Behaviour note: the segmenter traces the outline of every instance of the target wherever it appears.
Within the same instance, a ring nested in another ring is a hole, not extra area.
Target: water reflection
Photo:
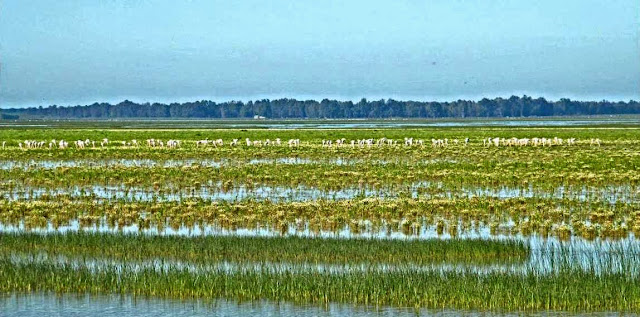
[[[72,186],[68,188],[25,187],[17,186],[0,188],[0,199],[15,200],[34,200],[59,196],[75,198],[82,197],[103,200],[147,201],[167,202],[194,199],[217,201],[237,201],[249,199],[279,201],[309,201],[323,199],[341,200],[363,198],[392,198],[405,197],[430,199],[435,198],[443,198],[452,199],[459,198],[488,197],[502,199],[519,198],[569,199],[581,201],[606,201],[612,204],[619,203],[640,203],[640,192],[634,187],[626,185],[594,187],[578,186],[567,187],[561,186],[550,189],[539,189],[532,186],[520,187],[498,186],[494,187],[466,186],[451,188],[436,182],[418,182],[408,185],[391,185],[384,187],[358,186],[349,186],[338,189],[322,189],[315,187],[302,185],[292,186],[279,186],[259,185],[255,186],[237,185],[228,188],[221,182],[210,181],[197,187],[173,188],[168,183],[162,189],[121,185],[117,186],[92,185],[86,186]]]
[[[330,273],[341,273],[347,271],[390,271],[399,270],[416,272],[423,271],[486,273],[494,272],[523,274],[533,272],[537,274],[549,274],[568,268],[578,269],[595,274],[606,272],[626,273],[640,276],[640,241],[632,234],[623,239],[611,240],[599,238],[592,240],[575,237],[568,241],[552,237],[545,237],[535,234],[530,236],[501,234],[491,235],[488,228],[481,228],[475,231],[466,232],[454,237],[458,239],[478,239],[512,241],[524,241],[528,246],[530,251],[527,259],[520,258],[488,260],[482,264],[475,262],[436,262],[427,266],[408,263],[402,265],[372,264],[359,264],[341,265],[286,263],[248,263],[238,264],[222,262],[214,264],[210,263],[205,267],[195,265],[194,270],[244,270],[249,269],[256,270],[269,269],[278,272],[292,270],[296,272],[314,270]],[[25,230],[24,225],[14,226],[0,225],[0,232],[23,232],[27,231],[41,234],[74,232],[78,231],[89,232],[154,235],[205,236],[249,236],[272,237],[283,236],[282,232],[267,228],[252,229],[242,228],[235,230],[221,229],[213,226],[197,227],[189,227],[183,226],[178,229],[168,228],[161,231],[157,229],[140,229],[135,225],[118,228],[97,225],[81,229],[75,221],[74,225],[58,228]],[[346,228],[337,232],[322,231],[318,233],[307,230],[299,230],[291,225],[285,236],[294,236],[333,239],[348,239],[357,238],[413,240],[440,239],[450,239],[455,238],[447,234],[438,235],[433,228],[416,235],[409,235],[398,232],[371,232],[354,234]],[[140,263],[127,262],[127,265],[133,265],[137,269],[146,267],[163,268],[184,268],[185,264],[190,268],[194,265],[162,260]],[[112,262],[98,262],[110,265],[122,265],[120,261]]]
[[[400,120],[360,121],[354,120],[349,122],[339,121],[311,121],[307,122],[295,121],[284,123],[277,121],[272,122],[266,121],[258,123],[221,123],[220,126],[231,128],[240,128],[247,127],[251,128],[282,129],[341,129],[364,128],[388,128],[429,127],[479,127],[483,126],[528,127],[561,126],[582,126],[610,124],[639,124],[640,120],[636,119],[609,119],[581,120],[559,119],[557,120],[480,120],[458,121],[436,121]]]
[[[382,317],[391,316],[432,316],[436,317],[455,316],[466,316],[470,317],[489,316],[568,316],[576,315],[585,316],[615,316],[619,314],[593,313],[586,313],[575,314],[563,312],[550,312],[528,313],[518,312],[510,313],[482,312],[458,310],[433,310],[409,308],[374,307],[346,305],[342,304],[330,304],[322,306],[306,305],[296,305],[284,302],[261,301],[247,302],[238,302],[220,299],[211,301],[189,300],[174,300],[136,297],[125,295],[61,295],[41,293],[31,294],[11,294],[0,297],[0,310],[3,316],[12,317],[73,316],[137,316],[141,317],[172,316],[279,316],[283,317],[298,316],[350,316],[361,317],[378,316]]]
[[[77,269],[87,268],[95,272],[107,270],[121,272],[139,272],[143,270],[150,270],[160,273],[166,273],[178,271],[186,271],[193,274],[229,274],[241,272],[258,272],[268,274],[295,274],[306,273],[339,274],[380,272],[389,273],[394,272],[412,274],[423,272],[437,272],[442,273],[453,272],[467,274],[490,274],[494,273],[528,275],[533,274],[537,276],[552,274],[560,274],[568,269],[580,270],[595,275],[616,273],[640,278],[640,245],[637,240],[631,239],[613,244],[609,243],[580,242],[571,244],[559,243],[555,241],[537,241],[532,238],[530,256],[524,259],[518,258],[493,259],[486,262],[469,260],[463,261],[434,261],[423,265],[410,262],[397,264],[383,263],[344,263],[338,264],[298,262],[232,262],[226,261],[195,263],[166,258],[139,260],[106,258],[81,256],[73,257],[57,254],[35,253],[37,254],[12,253],[8,259],[13,263],[19,265],[38,263],[53,263]]]
[[[173,227],[167,224],[142,228],[137,224],[122,225],[114,224],[109,226],[107,219],[102,217],[98,223],[90,225],[80,225],[79,221],[75,219],[66,224],[54,226],[50,221],[43,227],[29,228],[22,219],[18,224],[0,223],[0,232],[21,232],[25,231],[44,234],[55,233],[74,232],[78,231],[100,233],[125,233],[129,234],[136,233],[151,235],[196,237],[201,236],[246,236],[267,237],[290,236],[328,238],[342,239],[359,238],[382,239],[431,239],[435,238],[444,239],[458,238],[463,239],[509,239],[514,236],[499,233],[493,234],[488,226],[478,226],[470,230],[461,230],[454,238],[450,233],[446,232],[439,234],[434,226],[423,225],[419,231],[403,232],[399,230],[397,225],[392,225],[384,222],[378,227],[373,228],[370,221],[363,220],[363,229],[355,233],[347,224],[334,231],[322,230],[312,230],[307,222],[301,221],[300,223],[288,224],[285,228],[273,226],[267,223],[259,224],[251,228],[243,227],[229,228],[211,224],[202,224],[191,226],[182,224],[178,227]]]
[[[173,159],[165,160],[143,159],[110,159],[98,160],[92,159],[56,160],[20,160],[0,161],[0,170],[6,170],[19,169],[23,170],[36,169],[45,169],[68,168],[91,167],[99,168],[112,167],[122,167],[129,168],[133,167],[144,168],[162,167],[163,168],[174,168],[194,166],[218,168],[225,166],[230,166],[268,164],[297,165],[312,164],[324,164],[342,166],[361,164],[379,164],[383,165],[393,163],[403,163],[401,159],[393,160],[350,158],[337,158],[315,159],[296,157],[281,157],[277,158],[232,159],[221,158],[219,159]],[[457,160],[449,159],[425,159],[413,162],[417,164],[457,163]]]

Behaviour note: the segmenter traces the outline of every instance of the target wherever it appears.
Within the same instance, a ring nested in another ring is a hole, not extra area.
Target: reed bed
[[[360,234],[399,233],[418,236],[429,231],[442,235],[456,236],[486,230],[492,235],[541,236],[553,236],[565,240],[575,236],[590,240],[599,239],[624,239],[633,234],[640,235],[640,205],[635,203],[546,198],[517,198],[503,199],[487,197],[428,199],[406,197],[392,199],[374,198],[338,200],[327,199],[299,202],[260,200],[223,201],[199,199],[161,202],[157,201],[97,200],[90,196],[78,197],[55,197],[32,201],[14,201],[0,200],[0,223],[27,229],[58,228],[77,224],[79,230],[100,227],[115,230],[134,225],[141,231],[154,229],[160,232],[168,228],[176,230],[180,229],[215,228],[233,232],[242,229],[266,229],[285,235],[291,232],[307,232],[315,236],[323,232],[336,233],[346,230],[356,236]]]
[[[232,299],[241,301],[270,300],[311,304],[345,303],[363,305],[509,311],[551,310],[580,312],[595,311],[640,312],[639,254],[636,237],[640,235],[640,129],[633,127],[561,128],[475,128],[306,130],[82,129],[71,123],[72,129],[0,129],[0,140],[8,143],[0,152],[0,292],[35,292],[123,294],[172,298]],[[483,147],[482,138],[541,137],[578,138],[576,146],[529,147]],[[322,147],[322,140],[383,138],[402,140],[405,136],[426,140],[425,146]],[[111,140],[106,147],[78,149],[19,149],[18,142],[25,140]],[[157,260],[192,265],[226,262],[259,267],[251,270],[190,270],[178,265],[153,268],[136,266],[136,262]],[[230,139],[301,139],[300,146],[229,146]],[[295,270],[295,266],[371,265],[393,266],[393,270]],[[142,143],[149,138],[183,140],[182,147],[174,149],[130,146],[125,142],[135,139]],[[205,232],[206,227],[224,231],[232,236],[164,236],[168,229]],[[561,245],[582,241],[586,247],[556,248],[550,243],[534,250],[528,240],[551,237]],[[198,147],[195,141],[207,138],[226,140],[223,147]],[[469,270],[411,270],[411,266],[460,266]],[[276,233],[269,237],[240,237],[233,234],[242,231]],[[117,266],[91,266],[91,262],[108,258],[121,263]],[[448,147],[430,147],[430,139],[450,139]],[[496,267],[505,264],[513,269],[477,271],[474,266]],[[326,238],[325,233],[338,234],[348,231],[350,239]],[[58,256],[85,260],[72,264],[56,261]],[[386,233],[421,239],[383,239]],[[589,146],[590,137],[602,140],[602,146]],[[451,141],[472,138],[468,147]],[[16,254],[27,254],[22,261],[11,261]],[[125,228],[139,231],[135,234],[122,234]],[[268,268],[275,263],[281,263],[279,271]],[[470,239],[474,234],[484,239]]]
[[[370,263],[407,264],[422,265],[435,262],[463,263],[486,263],[498,261],[523,261],[529,256],[528,246],[523,241],[468,239],[393,240],[367,239],[339,239],[288,237],[248,237],[226,236],[190,237],[125,234],[116,234],[72,232],[42,235],[31,233],[0,233],[0,252],[6,254],[13,252],[29,252],[73,256],[104,256],[124,260],[140,260],[162,258],[199,263],[220,261],[241,262],[293,262],[341,264],[358,263]]]
[[[463,158],[454,156],[441,159],[430,158],[425,160],[377,162],[373,160],[363,160],[355,164],[337,165],[330,162],[314,162],[307,164],[280,164],[276,163],[240,164],[241,161],[220,167],[195,164],[180,166],[108,166],[98,167],[86,166],[53,168],[5,169],[0,170],[0,185],[4,188],[35,186],[69,188],[75,186],[100,185],[109,186],[135,186],[182,189],[213,184],[224,184],[228,187],[269,185],[274,186],[309,186],[323,190],[362,186],[384,189],[391,185],[400,186],[412,185],[418,182],[436,182],[448,187],[477,186],[493,187],[502,186],[529,187],[552,190],[560,186],[576,186],[603,187],[615,185],[625,185],[636,187],[640,184],[640,177],[636,169],[640,164],[640,157],[622,156],[612,163],[603,153],[601,159],[593,161],[559,156],[546,162],[543,157],[504,161],[491,160],[465,162]],[[581,151],[571,154],[577,157]],[[392,152],[388,157],[395,157]]]
[[[9,140],[10,146],[0,151],[0,161],[4,160],[9,168],[0,168],[0,192],[25,191],[35,188],[67,190],[97,186],[117,186],[128,189],[137,187],[163,191],[190,191],[202,188],[227,190],[265,186],[291,188],[305,186],[323,191],[353,188],[391,192],[400,192],[418,184],[437,184],[438,189],[455,193],[466,186],[499,189],[506,186],[552,192],[559,188],[594,189],[613,187],[628,187],[629,193],[637,193],[640,182],[639,132],[634,129],[504,129],[465,129],[412,129],[305,131],[222,130],[218,131],[192,130],[177,131],[157,130],[124,131],[60,130],[0,130],[0,140]],[[345,137],[350,139],[386,137],[400,139],[409,136],[420,138],[460,138],[474,136],[469,146],[455,145],[439,148],[429,146],[341,147],[321,147],[321,139]],[[592,147],[582,141],[576,146],[532,147],[483,147],[479,140],[488,136],[507,137],[555,136],[585,140],[590,137],[602,138],[604,146]],[[40,139],[45,138],[93,139],[108,138],[114,143],[105,148],[73,149],[38,149],[20,150],[13,142],[31,137]],[[265,139],[276,135],[283,138],[301,138],[302,146],[294,148],[280,146],[196,147],[195,141],[205,137]],[[119,146],[117,140],[164,138],[184,139],[184,147],[176,149]],[[24,165],[30,160],[82,160],[87,163],[50,168]],[[131,160],[131,165],[105,164],[100,162],[118,159]],[[135,160],[152,160],[159,163],[146,166],[135,166]],[[213,166],[197,163],[204,159],[221,161],[220,165]],[[184,165],[164,165],[165,160],[185,160]],[[302,159],[304,163],[282,164],[282,159]],[[23,166],[9,167],[16,161],[24,161]],[[427,185],[425,190],[437,190]]]
[[[348,303],[358,305],[466,309],[500,311],[527,311],[550,310],[581,312],[590,311],[602,311],[635,312],[640,311],[640,286],[636,278],[622,273],[606,273],[598,275],[568,268],[553,274],[539,275],[534,272],[519,274],[491,273],[480,275],[469,272],[354,272],[339,274],[316,272],[303,273],[275,272],[271,270],[246,271],[231,273],[224,270],[196,273],[184,269],[168,268],[160,272],[154,269],[135,269],[127,267],[96,269],[61,264],[45,263],[17,264],[7,260],[0,260],[0,292],[37,292],[115,294],[183,299],[199,298],[204,299],[228,298],[240,301],[281,300],[304,304]]]

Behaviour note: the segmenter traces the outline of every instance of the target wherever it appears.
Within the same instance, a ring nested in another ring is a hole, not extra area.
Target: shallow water
[[[42,293],[32,294],[11,294],[0,297],[0,310],[3,316],[12,317],[27,317],[60,316],[68,317],[81,316],[145,316],[258,316],[279,316],[283,317],[298,316],[353,316],[357,317],[374,316],[467,316],[471,317],[488,316],[618,316],[613,313],[586,313],[576,314],[561,312],[519,313],[496,313],[455,310],[434,310],[407,308],[373,307],[333,304],[325,306],[299,305],[283,302],[260,301],[243,303],[221,299],[212,301],[158,299],[127,296],[67,295],[59,295]]]
[[[527,258],[498,259],[483,261],[459,261],[449,262],[435,261],[422,264],[410,263],[335,263],[273,262],[237,262],[221,261],[198,263],[179,261],[168,258],[137,260],[126,260],[98,257],[70,257],[58,254],[34,253],[12,253],[8,258],[17,265],[33,263],[53,263],[78,268],[87,268],[93,271],[111,270],[139,272],[141,270],[153,270],[161,273],[177,270],[185,270],[194,274],[250,272],[279,273],[304,273],[315,272],[325,274],[343,274],[359,272],[367,273],[374,272],[401,272],[408,273],[431,272],[452,272],[478,274],[502,273],[511,274],[531,274],[542,275],[558,273],[569,268],[591,273],[597,275],[604,273],[617,273],[640,278],[640,242],[633,237],[620,241],[591,241],[577,240],[570,242],[564,242],[553,239],[543,239],[534,237],[525,240],[530,246],[530,254]]]
[[[253,159],[244,161],[225,159],[226,160],[203,159],[161,160],[163,161],[148,159],[129,159],[95,160],[82,159],[72,160],[40,160],[18,161],[0,161],[0,169],[4,170],[19,169],[25,170],[32,169],[54,169],[64,167],[70,168],[81,167],[162,167],[166,168],[192,166],[195,165],[205,167],[211,167],[218,168],[224,165],[251,164],[308,164],[321,161],[313,161],[309,159],[295,158],[277,158],[275,159]],[[337,159],[329,163],[341,165],[350,163],[346,160],[341,160]]]
[[[562,126],[580,126],[622,124],[640,124],[640,119],[605,119],[583,120],[557,119],[555,120],[481,120],[459,121],[414,121],[398,120],[376,121],[355,121],[350,122],[338,121],[334,122],[330,121],[313,121],[307,122],[294,121],[287,123],[263,121],[254,123],[221,123],[221,125],[230,128],[239,128],[244,127],[274,129],[340,129],[363,128],[391,128],[414,127],[473,127],[486,126],[527,127]]]
[[[0,170],[20,169],[25,171],[31,169],[46,169],[67,168],[90,167],[100,168],[111,167],[157,167],[170,168],[195,166],[219,168],[223,166],[236,166],[246,164],[252,165],[263,164],[299,165],[308,164],[326,164],[331,165],[344,166],[367,163],[368,164],[378,164],[401,163],[403,160],[388,160],[345,158],[313,159],[294,157],[281,157],[276,158],[236,159],[174,159],[164,160],[142,159],[118,159],[94,160],[86,159],[64,160],[8,160],[0,161]],[[457,160],[447,159],[418,160],[415,164],[457,163]]]
[[[347,225],[335,231],[312,231],[306,223],[299,224],[290,224],[285,231],[264,225],[253,228],[239,227],[235,229],[224,228],[214,225],[181,226],[176,229],[166,225],[161,229],[154,227],[141,229],[137,224],[120,226],[116,225],[112,227],[106,224],[106,219],[102,218],[100,223],[88,226],[81,226],[78,220],[73,220],[68,224],[55,227],[49,222],[46,227],[27,228],[23,220],[17,225],[0,223],[0,232],[17,232],[26,231],[44,234],[58,232],[73,232],[78,231],[108,233],[137,233],[153,235],[180,236],[245,236],[276,237],[285,235],[307,237],[337,238],[341,239],[358,238],[389,239],[429,239],[434,238],[447,239],[454,238],[448,233],[438,234],[433,226],[423,226],[420,231],[406,234],[396,229],[392,229],[385,225],[378,229],[372,229],[368,221],[363,221],[366,228],[357,233],[352,232]],[[503,234],[491,235],[489,227],[480,227],[474,230],[460,231],[455,238],[479,238],[508,239],[512,237]]]
[[[364,161],[365,160],[347,159],[341,159],[315,160],[303,158],[287,157],[283,158],[239,160],[223,159],[197,159],[163,160],[141,159],[129,159],[95,160],[82,159],[72,160],[52,160],[0,161],[0,170],[20,169],[24,170],[35,169],[54,169],[64,167],[70,168],[81,167],[159,167],[169,168],[191,166],[195,165],[197,166],[218,168],[225,165],[256,164],[281,164],[285,165],[314,164],[324,163],[334,165],[349,165]]]
[[[453,264],[436,262],[424,265],[417,265],[409,263],[403,264],[373,264],[361,263],[339,264],[311,263],[267,262],[230,262],[226,261],[194,264],[192,263],[167,259],[145,260],[141,261],[135,260],[123,260],[105,258],[81,257],[67,257],[62,255],[32,254],[12,254],[9,259],[12,263],[19,265],[41,263],[53,263],[70,267],[76,269],[86,268],[94,272],[110,270],[133,272],[139,272],[143,270],[152,270],[159,273],[163,273],[177,270],[184,271],[194,274],[219,273],[229,274],[241,272],[257,272],[277,274],[282,273],[289,273],[298,274],[302,273],[345,274],[359,272],[367,273],[378,272],[407,272],[411,273],[428,272],[458,272],[480,274],[485,274],[495,272],[508,273],[522,273],[529,270],[527,263],[511,264],[516,261],[476,264],[470,263],[459,263]],[[540,274],[547,271],[539,269]]]
[[[0,127],[48,127],[51,125],[45,124],[31,124],[13,123],[0,123]]]
[[[15,200],[34,200],[49,196],[90,197],[95,199],[106,200],[149,201],[181,201],[191,199],[199,199],[215,201],[237,201],[246,199],[280,201],[309,201],[323,199],[341,200],[361,198],[395,198],[400,196],[415,198],[442,198],[453,199],[458,198],[489,197],[501,199],[518,198],[534,198],[573,199],[581,201],[606,201],[613,204],[620,202],[627,203],[640,203],[640,191],[629,186],[577,187],[560,186],[550,190],[537,189],[532,186],[526,187],[510,187],[506,186],[490,187],[477,187],[467,186],[453,189],[445,187],[441,183],[419,182],[409,185],[395,185],[389,188],[353,187],[331,190],[326,190],[300,185],[294,187],[282,186],[260,186],[248,187],[241,185],[224,191],[222,182],[210,182],[197,188],[173,189],[169,188],[158,190],[144,187],[104,186],[97,185],[84,187],[76,186],[68,188],[17,187],[12,189],[0,189],[0,199]]]
[[[491,235],[489,227],[480,227],[474,230],[460,232],[455,238],[460,239],[476,239],[522,241],[529,245],[530,253],[528,260],[514,266],[512,262],[490,266],[439,264],[435,266],[411,268],[413,270],[466,271],[471,270],[478,273],[484,273],[497,271],[522,273],[531,270],[541,273],[549,273],[566,265],[597,273],[605,266],[609,268],[613,267],[618,272],[628,271],[640,275],[640,241],[632,233],[623,239],[611,240],[599,238],[592,240],[575,237],[567,241],[552,237],[544,237],[534,234],[529,236],[500,234]],[[428,239],[454,239],[449,233],[438,234],[434,226],[424,226],[418,233],[406,234],[399,231],[391,231],[384,224],[380,230],[369,229],[355,234],[347,226],[337,231],[312,231],[306,226],[290,225],[286,233],[271,227],[225,229],[211,225],[188,227],[184,225],[178,228],[165,227],[161,230],[154,228],[142,230],[136,225],[110,227],[104,224],[80,227],[78,221],[72,221],[70,225],[54,228],[50,223],[47,228],[27,229],[22,223],[16,226],[0,224],[0,232],[23,232],[27,231],[41,234],[83,231],[88,232],[115,233],[176,236],[254,236],[267,237],[294,236],[339,239],[364,238],[375,239],[419,240]],[[378,269],[385,270],[394,269],[384,266]],[[280,269],[289,269],[291,266],[279,266]],[[370,265],[359,269],[371,269]],[[337,270],[330,266],[328,269]],[[318,269],[316,265],[311,269]],[[339,272],[344,270],[338,267]],[[630,268],[629,263],[633,264]]]
[[[363,190],[353,188],[338,190],[321,190],[304,186],[293,187],[269,186],[261,186],[250,188],[242,186],[227,191],[217,188],[222,184],[218,184],[211,188],[204,186],[198,189],[170,191],[158,191],[151,189],[136,187],[126,188],[122,186],[108,186],[74,187],[70,189],[34,188],[10,191],[0,190],[0,197],[11,200],[32,200],[39,199],[45,196],[55,196],[66,195],[72,197],[92,197],[98,199],[136,201],[179,201],[195,198],[216,201],[236,201],[248,199],[279,201],[301,201],[323,199],[351,199],[357,197],[387,197],[383,191]]]

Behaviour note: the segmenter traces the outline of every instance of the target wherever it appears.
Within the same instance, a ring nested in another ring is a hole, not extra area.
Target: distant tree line
[[[635,101],[623,102],[595,101],[574,101],[567,99],[551,102],[543,98],[519,97],[513,96],[508,98],[483,99],[479,101],[460,100],[451,102],[431,102],[384,100],[370,101],[363,99],[358,102],[322,99],[322,101],[310,100],[282,99],[270,100],[266,99],[246,102],[234,101],[218,103],[206,100],[191,102],[166,104],[160,103],[136,103],[126,100],[117,104],[99,103],[82,106],[58,106],[2,109],[2,119],[31,118],[144,118],[252,118],[259,115],[268,118],[328,118],[337,119],[360,118],[450,118],[497,117],[562,116],[628,114],[640,114],[640,103]]]

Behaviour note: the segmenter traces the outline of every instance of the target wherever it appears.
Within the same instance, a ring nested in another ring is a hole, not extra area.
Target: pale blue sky
[[[76,105],[99,101],[117,102],[126,98],[135,101],[242,100],[279,97],[357,99],[362,97],[425,100],[448,100],[528,94],[536,97],[611,100],[640,99],[640,0],[488,0],[382,1],[370,0],[222,1],[80,0],[50,1],[0,0],[0,106]]]

